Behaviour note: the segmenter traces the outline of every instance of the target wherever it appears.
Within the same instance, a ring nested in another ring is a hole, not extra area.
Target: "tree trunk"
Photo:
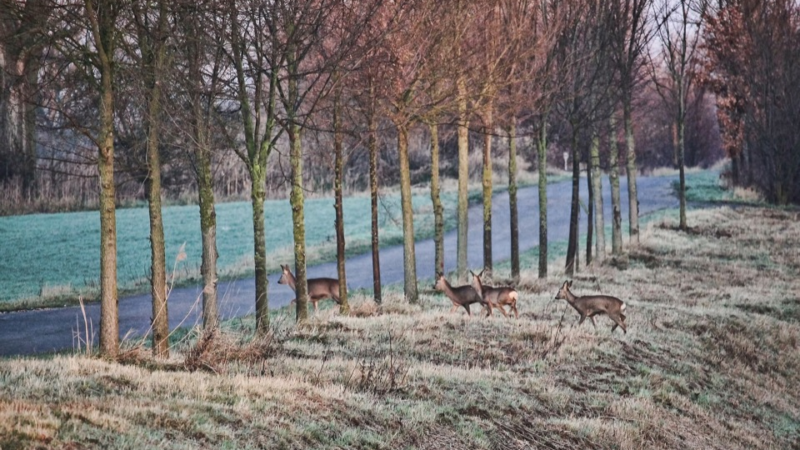
[[[485,112],[483,161],[482,186],[483,190],[483,256],[484,276],[491,281],[493,264],[492,251],[492,166],[491,153],[493,120],[492,117],[492,107],[490,102]]]
[[[594,200],[594,226],[596,238],[596,252],[595,259],[601,264],[605,256],[604,207],[602,187],[602,173],[600,165],[599,148],[599,136],[594,132],[590,149],[590,157],[592,176],[592,193]]]
[[[292,211],[295,266],[295,272],[296,318],[297,322],[305,322],[308,318],[308,291],[306,267],[304,205],[302,151],[300,132],[300,126],[294,122],[295,117],[292,113],[289,118],[289,132],[291,175],[292,185],[290,200]],[[297,82],[295,78],[289,78],[289,98],[290,104],[297,104],[298,92]],[[289,66],[294,66],[291,60]],[[297,73],[295,67],[292,73]]]
[[[340,314],[345,315],[349,315],[350,309],[347,294],[347,289],[345,259],[346,259],[345,248],[345,240],[343,210],[343,182],[344,170],[343,137],[341,129],[341,114],[339,97],[334,99],[333,117],[334,139],[335,167],[334,180],[335,202],[335,208],[336,214],[335,223],[337,246],[337,269],[339,282]]]
[[[380,305],[382,302],[382,295],[380,265],[379,242],[378,189],[378,162],[377,122],[374,113],[370,113],[368,126],[369,130],[368,142],[370,167],[369,171],[370,183],[371,211],[371,241],[372,257],[373,279],[373,293],[375,302]],[[374,98],[374,93],[372,88],[370,88],[371,98]]]
[[[516,178],[517,172],[516,151],[516,118],[512,118],[511,124],[509,128],[509,154],[508,177],[509,206],[510,210],[510,232],[511,254],[511,276],[514,281],[518,283],[520,276],[519,234],[517,195],[517,183]]]
[[[159,18],[155,29],[147,29],[142,24],[139,31],[142,60],[142,69],[145,79],[146,94],[148,103],[148,115],[144,118],[147,131],[147,153],[148,175],[146,182],[150,224],[151,258],[152,336],[154,357],[167,358],[169,355],[169,330],[166,279],[165,244],[161,200],[160,138],[162,77],[166,58],[166,49],[163,35],[166,24],[166,5],[162,0],[159,4]]]
[[[592,247],[594,231],[594,194],[592,172],[588,163],[587,166],[587,187],[588,197],[587,208],[588,212],[587,217],[586,253],[586,266],[588,267],[592,262]]]
[[[443,207],[440,195],[439,154],[438,122],[432,120],[429,124],[431,144],[431,197],[433,206],[434,218],[435,268],[434,273],[444,272],[444,220]]]
[[[458,154],[458,201],[457,248],[457,279],[465,278],[468,267],[468,194],[469,170],[469,132],[468,128],[469,122],[467,107],[466,88],[466,83],[462,76],[458,81],[458,125],[457,132]]]
[[[166,289],[165,243],[161,203],[161,175],[160,166],[159,135],[160,131],[158,126],[160,111],[158,83],[154,83],[152,87],[149,111],[150,116],[146,119],[148,123],[148,139],[147,144],[148,166],[149,171],[146,183],[150,223],[151,261],[152,329],[153,353],[156,357],[166,358],[169,354],[168,339],[169,334],[168,311]]]
[[[188,64],[187,74],[191,88],[190,99],[192,107],[192,132],[194,140],[195,173],[198,189],[202,253],[201,258],[201,273],[203,280],[203,326],[205,330],[213,330],[219,326],[219,319],[217,303],[217,274],[216,217],[211,166],[211,151],[209,142],[210,130],[207,112],[209,107],[204,102],[202,92],[204,91],[202,70],[203,60],[201,56],[203,49],[201,41],[191,37],[186,45]],[[189,36],[195,36],[198,16],[191,16],[185,22]],[[211,84],[215,84],[216,78]]]
[[[267,277],[264,203],[266,194],[265,167],[251,167],[250,177],[252,181],[251,198],[253,219],[254,243],[255,289],[256,299],[255,303],[256,335],[266,335],[269,331],[268,288],[269,281]]]
[[[408,149],[408,132],[407,125],[397,122],[399,163],[400,169],[401,198],[403,230],[404,246],[404,291],[406,299],[411,303],[417,303],[418,298],[414,238],[413,214],[412,203],[411,184]]]
[[[678,132],[677,159],[679,170],[679,213],[680,229],[685,231],[687,230],[686,205],[685,163],[684,159],[685,155],[685,95],[679,95],[679,111],[677,125]]]
[[[546,118],[542,118],[539,131],[539,138],[537,141],[538,165],[538,172],[539,178],[538,182],[539,204],[539,246],[538,277],[542,279],[547,278],[548,252],[547,219],[547,175],[546,171],[547,167],[547,122]]]
[[[612,113],[609,120],[609,178],[611,189],[612,213],[612,255],[618,256],[622,254],[621,201],[620,196],[619,173],[618,150],[616,128],[616,122]]]
[[[639,241],[638,200],[636,180],[636,160],[634,139],[632,125],[630,98],[627,98],[624,104],[624,113],[625,129],[627,148],[627,166],[629,210],[629,230],[631,245],[638,245]]]
[[[565,274],[569,276],[573,276],[576,270],[578,249],[578,234],[579,194],[580,168],[579,162],[577,139],[577,134],[573,129],[571,146],[572,166],[572,186],[571,207],[568,244],[565,268]]]
[[[99,201],[100,213],[100,284],[101,296],[100,354],[109,358],[116,358],[119,350],[118,296],[117,285],[117,248],[115,202],[114,161],[114,69],[113,58],[117,36],[116,21],[113,7],[94,10],[91,2],[85,2],[86,14],[91,24],[94,42],[99,62],[100,83],[99,116],[100,127],[97,138],[97,143],[99,152],[98,163],[100,182],[100,197]]]
[[[197,178],[199,195],[200,220],[202,243],[202,257],[201,272],[203,280],[203,325],[205,329],[210,330],[216,328],[219,324],[219,319],[217,303],[217,268],[216,264],[218,256],[216,242],[216,218],[214,194],[212,187],[212,179],[210,153],[207,142],[195,133],[201,146],[198,150],[198,174]]]

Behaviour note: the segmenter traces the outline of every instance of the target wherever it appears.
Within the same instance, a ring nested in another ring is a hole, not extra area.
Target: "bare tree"
[[[656,34],[661,45],[660,60],[653,59],[651,65],[653,82],[665,105],[672,110],[676,137],[677,163],[679,170],[679,226],[681,230],[687,230],[686,205],[685,153],[685,143],[687,108],[690,93],[695,81],[699,62],[697,56],[701,35],[702,18],[705,13],[705,0],[679,0],[675,1],[665,1],[659,5],[655,13],[658,26]],[[662,69],[667,74],[667,78],[659,76]]]
[[[268,11],[265,4],[254,0],[227,0],[224,13],[230,17],[230,25],[226,32],[225,48],[229,48],[228,56],[234,75],[232,82],[232,97],[237,104],[236,111],[242,123],[242,132],[244,140],[244,149],[239,148],[236,137],[230,134],[229,139],[236,153],[246,165],[251,183],[251,197],[254,239],[256,333],[263,334],[269,331],[268,286],[266,259],[266,243],[264,223],[264,206],[268,159],[280,135],[277,119],[277,107],[279,72],[270,68],[283,66],[286,55],[273,46],[271,33],[266,23]]]
[[[156,357],[166,358],[169,354],[168,338],[169,330],[167,298],[164,227],[161,208],[161,156],[160,152],[162,123],[164,119],[162,103],[163,87],[166,83],[167,41],[169,37],[167,0],[136,0],[131,3],[136,36],[135,51],[138,55],[138,73],[142,77],[146,109],[142,116],[146,137],[147,175],[145,181],[150,223],[151,262],[152,330],[153,352]]]
[[[638,200],[636,178],[637,169],[632,117],[633,100],[635,87],[641,80],[643,66],[646,62],[645,58],[652,31],[648,27],[647,16],[652,0],[615,0],[612,17],[615,21],[610,23],[612,52],[612,58],[618,75],[619,95],[623,111],[623,124],[625,132],[626,148],[626,165],[628,181],[629,215],[629,232],[632,245],[637,245],[639,241]]]

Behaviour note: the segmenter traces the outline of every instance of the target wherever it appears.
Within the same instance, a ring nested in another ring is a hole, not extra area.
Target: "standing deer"
[[[455,312],[459,307],[463,307],[471,317],[470,305],[474,303],[479,303],[488,307],[487,317],[492,315],[492,306],[485,301],[472,286],[467,285],[456,287],[451,286],[442,273],[438,273],[434,289],[444,292],[447,297],[452,301],[453,305],[450,312]]]
[[[499,287],[487,286],[482,284],[481,277],[485,271],[482,270],[478,275],[471,271],[472,279],[472,285],[485,302],[489,304],[493,307],[499,309],[504,316],[509,317],[503,306],[508,305],[514,313],[516,318],[520,317],[516,306],[518,294],[514,288],[506,286]]]
[[[565,281],[556,295],[555,299],[565,299],[580,315],[579,326],[583,323],[586,317],[590,318],[596,330],[596,323],[594,317],[596,315],[606,313],[615,323],[611,329],[612,333],[619,325],[626,335],[626,326],[624,322],[626,317],[623,313],[626,307],[625,303],[621,300],[615,297],[604,295],[596,295],[576,297],[569,289],[572,285],[572,281]]]
[[[315,314],[318,312],[318,302],[323,299],[331,298],[338,304],[342,303],[339,296],[339,283],[338,279],[328,278],[313,278],[307,280],[309,300],[313,303]],[[286,284],[294,291],[296,291],[296,279],[290,270],[288,265],[281,265],[282,270],[282,274],[278,282],[280,284]]]

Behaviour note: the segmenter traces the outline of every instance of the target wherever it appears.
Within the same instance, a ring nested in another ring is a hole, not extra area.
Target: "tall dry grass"
[[[354,316],[340,317],[334,308],[324,309],[308,323],[297,328],[287,311],[276,312],[273,332],[267,339],[251,342],[252,319],[229,322],[220,334],[181,340],[167,361],[152,360],[146,351],[130,351],[123,363],[75,355],[0,360],[0,448],[272,448],[639,449],[645,448],[744,449],[797,448],[800,444],[800,399],[796,387],[800,378],[800,257],[800,213],[757,208],[719,209],[689,212],[690,232],[679,232],[671,221],[652,223],[643,230],[642,245],[630,252],[626,271],[607,266],[592,267],[576,276],[573,289],[577,295],[601,292],[618,296],[628,303],[628,334],[610,333],[611,320],[599,316],[597,331],[588,322],[576,327],[577,314],[563,302],[552,300],[564,277],[552,266],[550,280],[537,280],[535,270],[525,271],[519,287],[521,319],[467,317],[463,311],[449,315],[449,300],[425,289],[419,305],[408,305],[397,290],[389,290],[381,306],[360,292],[352,294]]]

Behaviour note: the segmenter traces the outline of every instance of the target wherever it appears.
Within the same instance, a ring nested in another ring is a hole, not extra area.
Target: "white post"
[[[565,152],[567,151],[563,152],[564,164],[564,171],[568,171],[568,168],[567,163],[568,165],[569,152]]]

